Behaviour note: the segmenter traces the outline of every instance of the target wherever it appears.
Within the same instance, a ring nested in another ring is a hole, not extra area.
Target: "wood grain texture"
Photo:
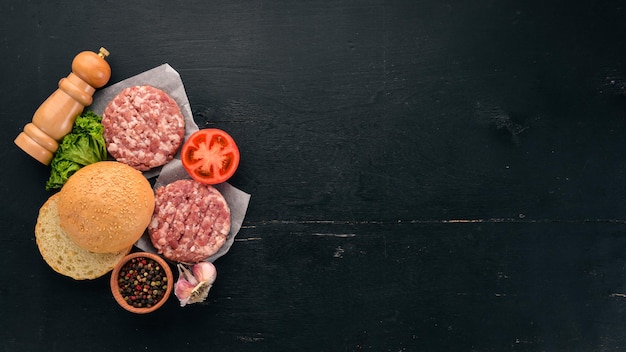
[[[625,188],[626,82],[626,8],[618,1],[545,2],[449,1],[189,1],[159,2],[36,2],[0,3],[0,84],[2,160],[0,195],[0,280],[0,351],[42,350],[131,351],[199,350],[228,351],[601,351],[621,349],[625,342],[626,194]],[[50,195],[43,187],[50,171],[18,150],[11,142],[61,78],[69,73],[71,58],[81,50],[97,50],[102,45],[110,51],[113,83],[167,62],[181,74],[198,125],[226,129],[238,143],[243,159],[231,184],[253,195],[245,223],[230,253],[216,262],[218,277],[207,303],[181,308],[173,297],[163,309],[147,317],[129,315],[114,304],[106,278],[81,284],[54,274],[38,255],[33,231],[38,209]]]

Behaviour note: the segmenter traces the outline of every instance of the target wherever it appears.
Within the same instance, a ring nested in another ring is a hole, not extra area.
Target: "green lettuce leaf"
[[[100,161],[106,160],[107,156],[106,146],[103,135],[103,126],[101,122],[101,117],[91,111],[86,111],[76,118],[72,131],[64,137],[50,164],[51,168],[51,173],[46,185],[47,190],[57,189],[62,187],[71,175],[84,166]]]

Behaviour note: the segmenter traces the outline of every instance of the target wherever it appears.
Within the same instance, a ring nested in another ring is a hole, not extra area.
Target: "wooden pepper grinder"
[[[76,117],[82,113],[85,107],[91,105],[93,100],[92,96],[96,89],[105,85],[111,77],[111,68],[105,59],[110,53],[104,48],[100,48],[99,53],[84,51],[75,56],[72,62],[72,72],[66,77],[61,79],[58,84],[59,88],[42,103],[33,116],[32,123],[28,123],[14,141],[16,145],[37,160],[44,164],[49,165],[63,137],[71,132]]]

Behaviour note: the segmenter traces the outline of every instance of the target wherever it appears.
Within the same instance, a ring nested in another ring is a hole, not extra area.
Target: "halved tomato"
[[[240,159],[240,154],[237,145],[231,136],[224,131],[212,128],[210,129],[202,129],[192,134],[184,143],[181,152],[181,157],[183,166],[192,178],[199,182],[212,185],[224,182],[230,178],[235,172],[238,166]]]

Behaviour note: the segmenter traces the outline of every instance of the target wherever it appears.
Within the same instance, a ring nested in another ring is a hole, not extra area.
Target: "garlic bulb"
[[[192,270],[190,270],[182,264],[178,263],[179,278],[175,285],[175,296],[179,299],[181,307],[183,307],[188,304],[203,302],[208,295],[210,289],[216,278],[217,274],[215,267],[211,262],[201,262],[193,265]]]

